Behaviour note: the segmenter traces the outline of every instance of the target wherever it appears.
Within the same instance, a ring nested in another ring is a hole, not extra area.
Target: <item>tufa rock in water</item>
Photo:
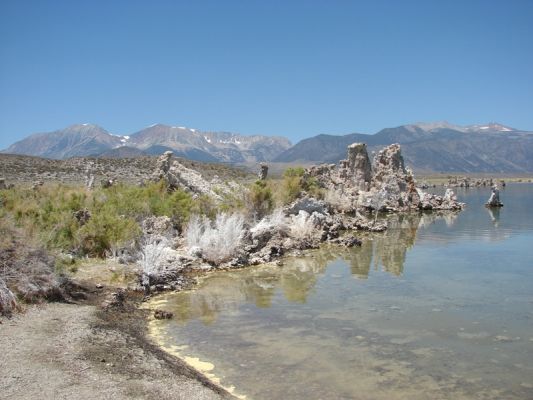
[[[490,197],[485,206],[490,208],[497,207],[502,207],[503,203],[500,202],[498,186],[496,184],[492,186],[492,192]]]
[[[348,159],[340,161],[339,166],[331,165],[314,166],[306,170],[304,177],[313,177],[322,188],[326,189],[326,200],[333,209],[342,212],[353,212],[359,209],[364,209],[378,211],[404,211],[422,209],[426,210],[439,209],[460,210],[465,205],[457,201],[452,191],[443,197],[430,194],[423,192],[416,187],[416,182],[411,171],[405,167],[399,144],[392,144],[379,151],[375,157],[373,166],[370,165],[366,145],[362,143],[354,143],[348,147]]]

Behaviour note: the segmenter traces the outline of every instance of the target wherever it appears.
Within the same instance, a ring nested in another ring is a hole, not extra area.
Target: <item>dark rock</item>
[[[157,320],[166,319],[170,319],[173,317],[173,313],[168,311],[158,309],[154,311],[154,318],[159,319]]]
[[[81,226],[85,225],[91,217],[91,214],[87,208],[85,208],[77,211],[73,212],[73,214],[75,218]]]

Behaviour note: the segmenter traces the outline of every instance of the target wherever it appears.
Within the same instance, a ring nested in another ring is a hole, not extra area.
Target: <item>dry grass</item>
[[[64,296],[60,280],[55,273],[54,260],[44,249],[37,246],[20,230],[15,228],[11,221],[3,215],[0,219],[0,232],[4,235],[0,245],[0,294],[3,312],[11,310],[16,306],[18,300],[28,303],[35,303],[47,300],[62,300]]]

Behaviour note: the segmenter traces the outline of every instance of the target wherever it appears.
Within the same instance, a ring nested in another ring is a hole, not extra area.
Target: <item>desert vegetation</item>
[[[60,277],[66,272],[75,271],[78,260],[88,257],[102,258],[117,256],[125,247],[134,252],[143,271],[148,275],[167,256],[172,244],[166,237],[153,240],[143,238],[142,223],[148,217],[168,217],[175,231],[182,234],[188,247],[202,249],[202,258],[213,265],[218,265],[234,257],[241,245],[246,221],[261,221],[265,216],[270,215],[275,207],[283,204],[282,197],[274,194],[273,188],[280,185],[269,180],[254,182],[237,195],[222,194],[220,201],[216,202],[207,196],[200,196],[178,189],[169,191],[165,180],[142,185],[122,183],[90,190],[84,186],[50,183],[37,187],[19,185],[0,191],[0,221],[1,237],[0,294],[1,312],[8,314],[17,308],[20,301],[33,302],[60,296]],[[295,184],[294,191],[299,190]]]

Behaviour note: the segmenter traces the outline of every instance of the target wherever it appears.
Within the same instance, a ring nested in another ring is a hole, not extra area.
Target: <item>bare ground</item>
[[[230,395],[179,360],[163,352],[145,338],[145,320],[141,311],[132,308],[125,312],[104,312],[95,306],[58,303],[30,307],[25,314],[19,314],[10,319],[0,318],[0,399],[206,399],[217,399],[230,398]]]

